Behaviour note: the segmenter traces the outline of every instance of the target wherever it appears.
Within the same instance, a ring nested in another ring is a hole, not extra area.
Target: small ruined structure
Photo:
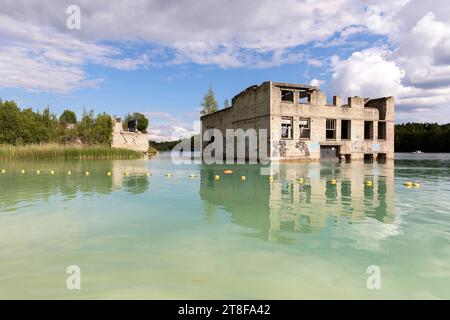
[[[132,131],[128,130],[128,131],[123,130],[123,124],[121,118],[114,118],[113,121],[113,132],[111,148],[118,148],[129,149],[141,152],[146,153],[148,152],[149,146],[148,135],[140,132],[136,130]]]
[[[341,97],[334,95],[332,104],[328,104],[326,96],[318,87],[312,86],[267,81],[258,86],[254,85],[241,92],[232,99],[232,106],[201,117],[203,137],[207,137],[202,144],[203,149],[214,140],[214,136],[208,133],[215,129],[221,130],[224,137],[223,148],[226,148],[227,140],[225,136],[226,129],[244,129],[267,130],[267,141],[257,141],[258,149],[267,142],[268,159],[275,160],[304,159],[308,160],[331,159],[351,160],[374,159],[393,159],[394,153],[394,97],[385,97],[373,99],[358,97],[349,97],[347,103],[343,105]],[[245,147],[248,153],[249,146],[247,140]]]

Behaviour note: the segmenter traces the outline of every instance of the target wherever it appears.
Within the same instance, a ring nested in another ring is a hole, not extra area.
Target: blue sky
[[[84,108],[121,116],[134,110],[149,115],[151,139],[168,140],[192,134],[193,121],[198,120],[200,102],[209,85],[213,87],[220,105],[247,87],[268,80],[318,85],[330,97],[335,94],[345,97],[356,95],[371,97],[395,95],[397,105],[396,122],[425,121],[450,122],[450,4],[437,0],[428,2],[409,0],[378,1],[338,0],[333,1],[287,0],[282,5],[274,1],[222,1],[106,1],[21,1],[0,0],[0,98],[15,100],[20,106],[41,109],[48,105],[58,114],[67,107],[80,114]],[[80,8],[81,30],[67,29],[67,19],[72,16],[65,11],[72,3]]]

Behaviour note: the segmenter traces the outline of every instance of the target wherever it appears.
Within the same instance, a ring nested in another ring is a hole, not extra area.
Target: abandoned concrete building
[[[128,149],[144,153],[148,153],[149,146],[148,135],[140,132],[136,130],[129,130],[127,131],[123,129],[123,123],[121,118],[112,118],[113,124],[112,142],[111,145],[112,148],[117,148]]]
[[[385,159],[393,159],[394,153],[394,97],[385,97],[373,99],[360,97],[349,97],[347,104],[343,104],[340,96],[333,96],[333,104],[328,104],[326,95],[317,87],[311,86],[267,81],[259,85],[251,86],[234,97],[230,107],[201,117],[202,129],[202,135],[207,137],[202,144],[202,149],[215,140],[211,129],[219,129],[225,137],[225,129],[244,129],[267,130],[267,141],[268,159],[274,160],[307,159],[311,160],[330,159],[342,160]],[[257,146],[259,149],[264,141],[258,141]],[[226,138],[222,146],[226,149]]]

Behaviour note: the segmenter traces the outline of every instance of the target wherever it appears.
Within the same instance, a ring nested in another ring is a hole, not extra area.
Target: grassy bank
[[[125,149],[113,149],[108,146],[94,145],[96,146],[85,146],[81,147],[56,144],[36,144],[34,145],[25,145],[21,146],[7,145],[0,145],[0,160],[17,160],[22,159],[27,160],[48,159],[67,160],[90,159],[138,159],[143,157],[142,153]]]
[[[160,150],[158,150],[155,148],[151,146],[149,146],[148,153],[150,156],[156,155]]]

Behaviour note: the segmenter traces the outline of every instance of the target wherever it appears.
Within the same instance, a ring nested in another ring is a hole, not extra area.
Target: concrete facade
[[[131,132],[123,130],[123,124],[120,118],[114,118],[113,121],[113,131],[111,148],[117,148],[128,149],[141,152],[146,153],[148,152],[149,146],[148,135],[140,132]]]
[[[333,103],[327,103],[326,95],[316,87],[312,86],[273,82],[267,81],[258,86],[251,86],[237,95],[233,98],[231,107],[201,117],[203,138],[209,129],[218,129],[225,135],[225,129],[267,129],[268,133],[267,145],[270,160],[289,160],[299,159],[308,160],[331,159],[363,160],[365,158],[378,159],[376,158],[393,159],[394,153],[394,97],[385,97],[373,99],[358,97],[350,97],[344,105],[340,96],[333,96]],[[207,139],[202,142],[204,149],[211,141]],[[258,140],[258,146],[260,147],[266,142]],[[224,138],[224,149],[227,143]]]

